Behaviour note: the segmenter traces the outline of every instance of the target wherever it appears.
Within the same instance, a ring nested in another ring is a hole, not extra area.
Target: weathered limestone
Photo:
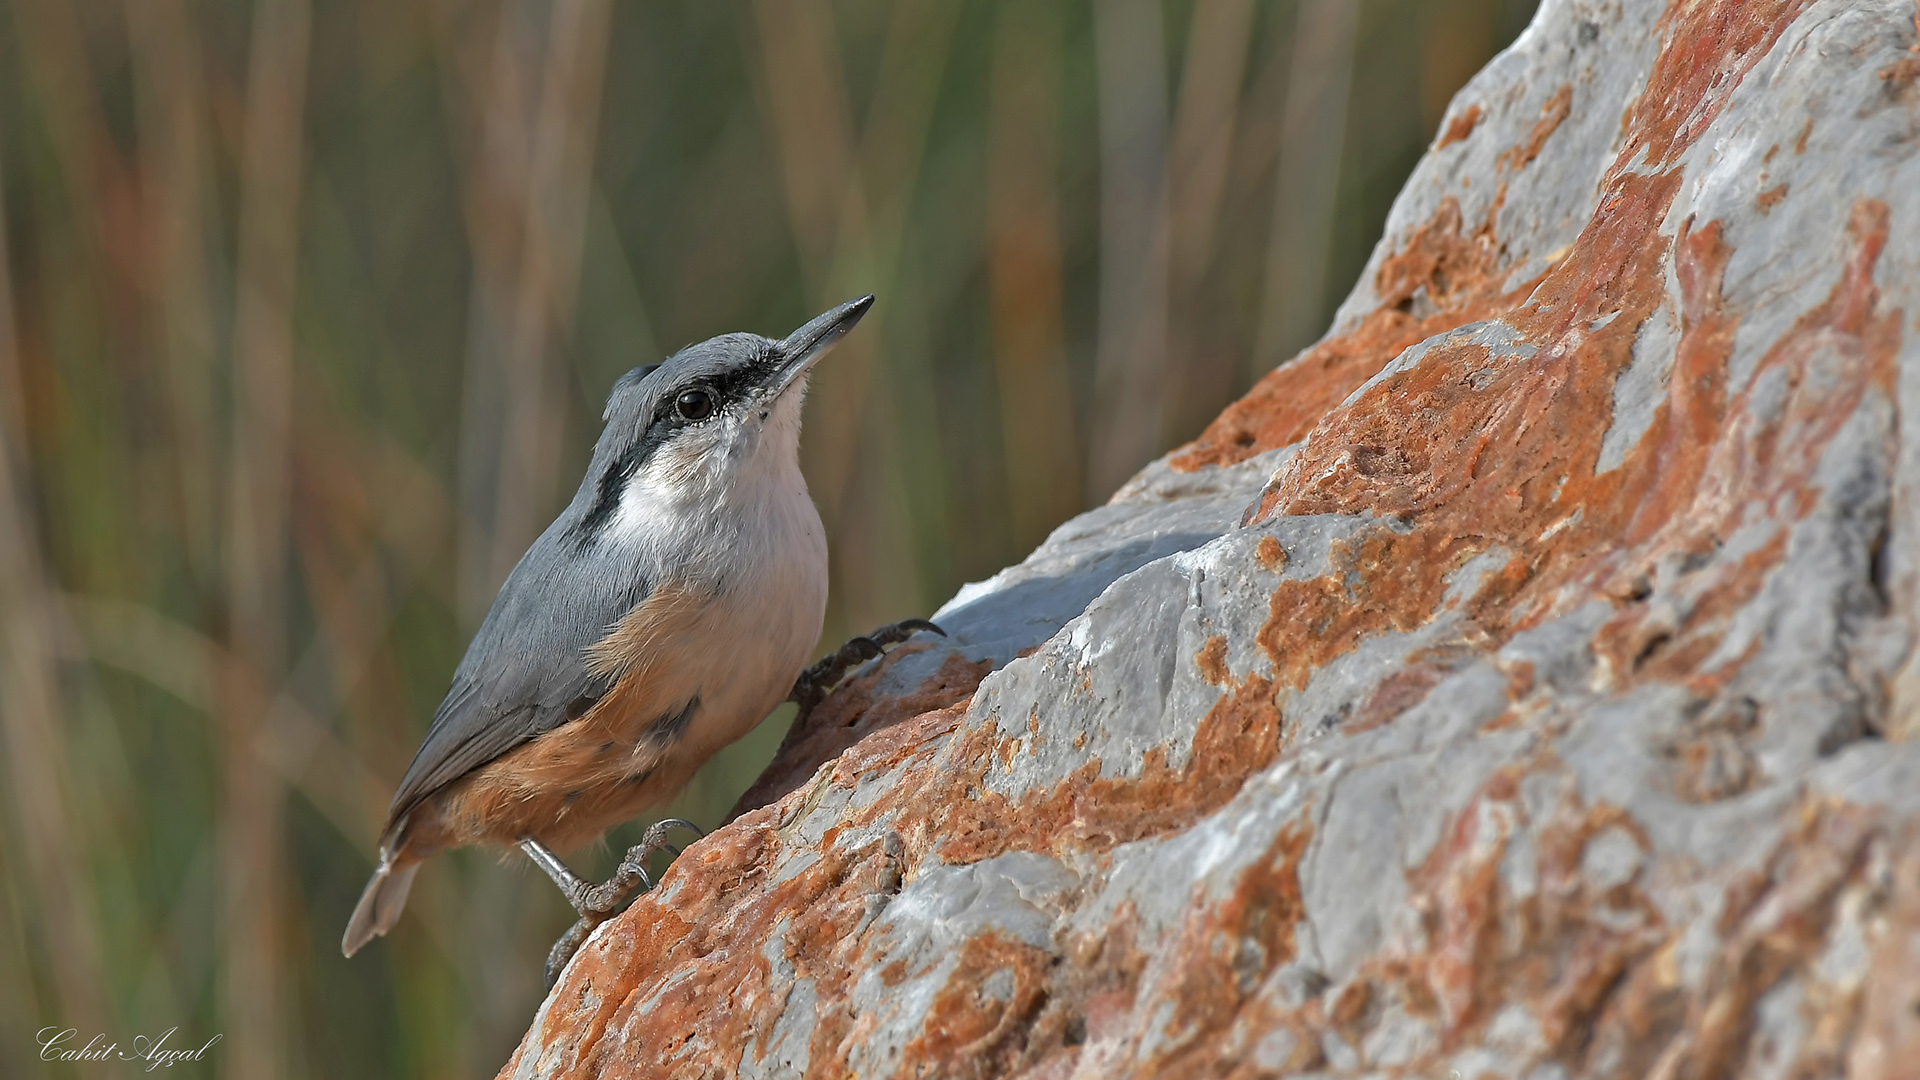
[[[1920,312],[1920,58],[1911,0],[1547,0],[1529,31],[1461,93],[1328,338],[1268,377],[1193,444],[1147,470],[1106,506],[1066,524],[1025,563],[964,591],[936,616],[953,638],[907,646],[849,683],[796,732],[737,820],[690,848],[655,891],[596,933],[542,1009],[504,1076],[1385,1076],[1920,1076],[1920,552],[1920,440],[1903,437],[1901,416],[1920,415],[1920,350],[1906,340],[1906,311]]]

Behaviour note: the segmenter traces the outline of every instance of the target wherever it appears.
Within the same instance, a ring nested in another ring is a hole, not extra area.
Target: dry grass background
[[[485,1075],[500,1064],[537,1004],[542,952],[570,913],[524,863],[467,851],[429,867],[396,934],[349,963],[337,947],[389,795],[496,585],[576,483],[617,373],[719,331],[783,333],[828,304],[871,290],[879,307],[821,370],[810,401],[803,460],[833,543],[828,640],[932,608],[961,582],[992,573],[1202,423],[1325,324],[1452,93],[1526,22],[1530,0],[833,0],[0,0],[0,791],[0,1075],[37,1076],[35,1032],[58,1024],[123,1040],[180,1026],[172,1046],[224,1035],[201,1072],[236,1077]],[[778,743],[784,712],[702,772],[673,811],[712,825]],[[55,1075],[113,1075],[88,1064]]]

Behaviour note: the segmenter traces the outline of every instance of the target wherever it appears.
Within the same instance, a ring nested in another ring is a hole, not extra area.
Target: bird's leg
[[[887,647],[907,640],[913,633],[923,630],[944,636],[946,632],[928,619],[911,618],[884,626],[867,635],[851,638],[838,650],[802,671],[789,697],[799,706],[799,715],[803,718],[833,690],[849,670],[861,663],[883,655]]]
[[[519,840],[519,848],[553,881],[576,911],[585,912],[586,897],[593,887],[591,883],[573,873],[557,855],[543,844],[530,836]]]
[[[682,819],[664,819],[649,828],[639,843],[629,848],[610,880],[596,885],[574,874],[559,857],[537,840],[530,837],[521,839],[519,846],[554,882],[581,917],[555,944],[550,951],[546,967],[547,984],[550,989],[558,975],[595,927],[612,917],[638,883],[644,892],[653,889],[653,882],[645,867],[646,859],[662,849],[678,856],[681,850],[665,841],[671,829],[682,828],[704,836],[698,827]]]
[[[606,919],[584,916],[574,923],[551,947],[544,968],[544,979],[547,990],[551,991],[571,958],[585,942],[594,928]]]

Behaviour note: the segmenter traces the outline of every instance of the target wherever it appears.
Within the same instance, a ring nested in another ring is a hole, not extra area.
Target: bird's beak
[[[875,296],[867,295],[833,308],[813,319],[784,339],[779,346],[781,363],[770,383],[770,397],[777,398],[804,376],[815,362],[855,326],[873,305]]]

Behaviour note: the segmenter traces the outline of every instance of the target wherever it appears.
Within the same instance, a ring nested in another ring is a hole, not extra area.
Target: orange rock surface
[[[966,589],[936,616],[952,637],[906,646],[852,678],[796,730],[732,822],[689,848],[654,890],[594,934],[539,1012],[505,1076],[1520,1077],[1920,1076],[1920,681],[1913,663],[1920,603],[1920,441],[1904,438],[1905,405],[1920,407],[1920,357],[1907,324],[1920,293],[1920,121],[1912,4],[1830,0],[1547,0],[1529,32],[1460,94],[1329,336],[1266,377],[1201,435],[993,580]]]

